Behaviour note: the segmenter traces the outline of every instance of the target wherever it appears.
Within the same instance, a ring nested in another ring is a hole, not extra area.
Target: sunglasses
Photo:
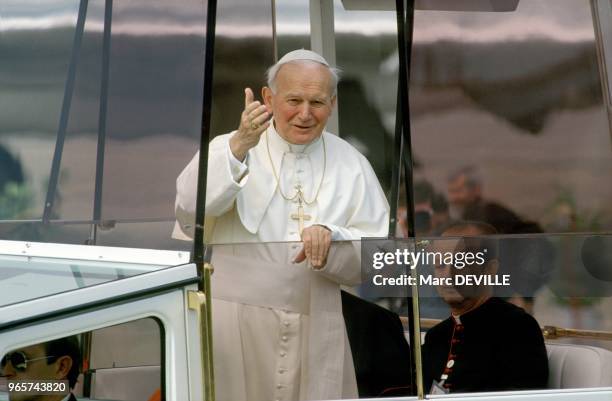
[[[21,351],[16,351],[14,352],[8,353],[0,360],[0,366],[3,370],[9,361],[15,370],[23,372],[27,369],[28,362],[52,358],[55,356],[48,356],[30,359],[27,358],[26,354]]]

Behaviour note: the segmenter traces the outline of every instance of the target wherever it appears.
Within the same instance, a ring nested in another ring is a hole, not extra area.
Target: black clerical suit
[[[448,375],[442,386],[451,392],[473,392],[539,389],[546,388],[548,377],[548,358],[542,334],[537,321],[522,309],[498,298],[491,298],[483,304],[460,317],[460,324],[452,317],[441,322],[427,332],[423,349],[425,387],[430,391],[433,379],[440,383],[442,374]]]
[[[342,291],[342,309],[354,363],[359,394],[360,398],[383,396],[402,396],[411,394],[410,351],[408,344],[405,338],[401,321],[397,315],[377,305]]]

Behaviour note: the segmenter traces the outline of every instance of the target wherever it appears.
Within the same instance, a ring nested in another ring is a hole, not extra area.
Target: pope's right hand
[[[261,104],[259,101],[255,101],[253,93],[250,88],[245,88],[245,107],[242,113],[239,127],[237,131],[230,140],[230,149],[235,158],[243,162],[250,149],[257,145],[263,132],[267,129],[270,124],[271,114],[267,110],[266,106]]]

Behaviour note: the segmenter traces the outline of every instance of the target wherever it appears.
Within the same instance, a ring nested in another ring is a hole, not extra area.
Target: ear
[[[56,370],[55,373],[58,380],[66,380],[71,369],[73,364],[73,359],[69,356],[62,356],[55,361]]]
[[[272,101],[274,93],[272,92],[271,88],[270,88],[266,86],[262,88],[262,98],[267,109],[267,111],[271,113],[273,109]]]
[[[335,94],[334,96],[332,96],[331,102],[331,106],[332,110],[334,108],[336,104],[337,97]]]

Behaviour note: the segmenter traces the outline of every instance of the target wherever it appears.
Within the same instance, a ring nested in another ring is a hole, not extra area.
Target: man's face
[[[478,188],[475,188],[468,185],[465,175],[461,175],[448,183],[448,200],[451,205],[456,207],[463,208],[477,200],[479,193]]]
[[[321,135],[332,112],[336,99],[332,92],[332,78],[330,72],[325,66],[315,63],[302,64],[294,63],[283,64],[276,75],[276,93],[267,87],[263,89],[263,98],[268,109],[272,111],[277,132],[288,142],[294,144],[308,144]]]
[[[485,285],[443,285],[435,287],[439,295],[452,309],[460,309],[471,302],[486,297],[490,288]],[[451,278],[454,284],[457,275],[465,275],[480,276],[494,274],[497,270],[497,260],[487,260],[485,256],[486,263],[482,265],[475,263],[458,268],[451,265],[439,265],[435,266],[435,277],[442,278]],[[434,243],[435,251],[444,254],[449,252],[455,254],[466,251],[466,238],[447,238],[438,240]],[[458,229],[451,229],[442,233],[442,237],[476,237],[484,235],[478,228],[472,226],[469,226]],[[467,249],[470,253],[486,252],[485,248],[475,249],[471,247]]]
[[[2,374],[8,381],[13,380],[61,380],[67,378],[66,363],[66,359],[72,360],[67,355],[56,360],[52,363],[48,363],[48,359],[43,344],[37,344],[17,350],[24,354],[26,359],[25,370],[20,366],[14,366],[8,357],[5,363],[2,367]],[[10,395],[10,401],[30,401],[51,399],[52,396],[28,395],[12,392]],[[59,399],[64,398],[61,395]]]
[[[460,307],[466,299],[464,295],[453,285],[440,285],[435,287],[440,297],[451,307]],[[435,252],[440,252],[444,254],[448,252],[455,253],[460,240],[450,239],[438,240],[434,245]],[[442,265],[444,264],[434,266],[434,273],[435,277],[445,279],[449,278],[453,280],[457,270],[452,265]]]

